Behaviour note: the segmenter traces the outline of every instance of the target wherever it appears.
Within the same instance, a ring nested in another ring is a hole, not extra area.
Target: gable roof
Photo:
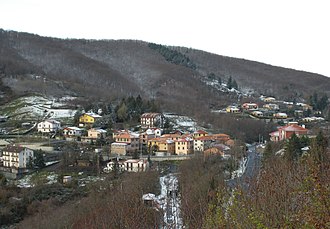
[[[87,131],[89,132],[91,131],[95,131],[101,133],[106,133],[107,131],[102,129],[94,128],[91,129]]]
[[[64,130],[71,130],[82,131],[83,129],[76,127],[65,127]]]
[[[93,117],[94,118],[98,118],[103,117],[99,115],[92,112],[86,112],[88,113],[84,113],[83,115],[87,115]]]
[[[207,134],[209,133],[203,130],[198,130],[193,133],[194,134]]]
[[[308,130],[306,128],[302,127],[297,124],[291,124],[289,125],[288,125],[284,127],[280,128],[281,130],[293,132],[307,132]]]
[[[7,145],[3,150],[3,151],[10,152],[19,153],[26,149],[28,149],[28,148],[20,146],[21,145]]]
[[[162,114],[159,113],[145,113],[141,115],[141,118],[155,118],[160,115]]]

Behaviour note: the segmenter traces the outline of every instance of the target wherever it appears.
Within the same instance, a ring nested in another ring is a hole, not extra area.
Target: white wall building
[[[118,161],[118,168],[120,171],[137,172],[142,172],[146,171],[149,165],[148,161],[143,159],[128,159],[130,160],[122,161]],[[106,168],[104,168],[104,172],[109,172],[114,170],[116,162],[112,161],[108,163]]]
[[[59,121],[53,120],[48,120],[38,123],[37,127],[38,131],[38,132],[47,133],[54,132],[58,131],[61,127],[61,123]]]
[[[28,163],[31,158],[33,158],[34,154],[33,150],[30,149],[25,147],[13,145],[8,145],[2,150],[3,166],[6,167],[25,168],[26,168]]]
[[[81,136],[82,134],[83,129],[76,127],[65,127],[63,130],[63,135],[68,136],[73,136],[71,137],[77,136]]]

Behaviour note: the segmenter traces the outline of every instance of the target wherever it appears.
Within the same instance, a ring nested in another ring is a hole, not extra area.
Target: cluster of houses
[[[93,125],[101,116],[92,112],[87,112],[89,113],[85,113],[79,117],[79,127],[73,126],[69,126],[62,128],[60,122],[55,120],[46,120],[38,123],[37,127],[37,131],[41,133],[53,133],[54,135],[61,132],[63,136],[67,140],[79,140],[83,142],[87,142],[90,143],[98,139],[105,138],[106,136],[106,131],[102,129],[98,128],[92,128]]]
[[[214,149],[209,152],[216,152],[220,154],[224,154],[224,150],[229,150],[227,145],[231,145],[234,143],[227,134],[209,134],[208,132],[201,130],[196,131],[193,133],[182,133],[179,131],[169,134],[162,134],[161,129],[151,127],[146,130],[139,133],[135,133],[127,130],[118,131],[112,134],[114,141],[111,145],[111,153],[119,155],[130,155],[136,152],[141,152],[145,150],[152,154],[160,156],[169,155],[188,155],[196,152],[203,152],[212,148]]]
[[[113,130],[110,148],[111,155],[121,156],[124,155],[133,156],[131,155],[146,153],[159,156],[180,155],[187,155],[192,154],[197,151],[209,154],[213,154],[224,155],[229,148],[234,143],[227,134],[210,134],[202,130],[195,131],[194,133],[183,133],[179,131],[169,134],[162,134],[162,128],[164,121],[164,116],[159,113],[145,113],[141,115],[141,130],[137,132],[126,130]],[[86,143],[91,143],[103,138],[108,138],[107,131],[99,128],[93,128],[94,123],[102,116],[91,112],[80,115],[78,127],[72,126],[62,127],[60,122],[55,120],[46,120],[37,124],[37,131],[43,134],[54,136],[61,133],[66,140],[71,140],[80,141]],[[28,161],[34,156],[32,150],[22,146],[9,144],[3,149],[0,164],[2,168],[21,170],[27,169]],[[146,160],[133,160],[120,161],[120,168],[129,171],[143,171],[148,167]],[[108,167],[112,167],[111,161]]]
[[[294,116],[301,118],[304,118],[304,112],[313,110],[313,107],[307,104],[303,103],[297,103],[281,101],[278,101],[273,97],[260,96],[260,103],[251,102],[245,103],[238,105],[231,105],[226,108],[226,113],[240,113],[244,112],[249,113],[252,117],[259,118],[284,119],[289,118],[287,112],[283,112],[283,110],[290,110],[294,109]]]

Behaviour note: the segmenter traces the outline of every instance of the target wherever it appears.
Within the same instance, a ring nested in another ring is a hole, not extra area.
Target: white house
[[[65,127],[63,130],[63,135],[66,136],[74,137],[77,136],[81,136],[82,134],[83,129],[76,127]]]
[[[278,119],[284,119],[288,118],[288,115],[286,113],[282,113],[280,112],[272,115],[274,116],[274,117]]]
[[[59,121],[53,120],[48,120],[38,123],[37,127],[38,131],[38,132],[47,133],[54,132],[58,131],[61,127],[61,123]]]
[[[119,171],[138,172],[142,172],[146,171],[149,165],[148,161],[143,159],[128,159],[130,160],[122,161],[118,161],[118,167]],[[110,161],[107,165],[107,166],[108,167],[104,168],[104,172],[109,172],[114,170],[116,162],[112,161]]]
[[[194,138],[194,150],[195,152],[198,151],[202,152],[208,148],[209,148],[210,144],[214,141],[212,137],[213,136],[204,136],[200,137]]]
[[[162,129],[158,128],[150,128],[146,130],[146,134],[149,135],[154,135],[156,137],[160,137],[162,134]]]
[[[2,150],[3,166],[5,167],[24,168],[26,168],[28,164],[30,159],[33,158],[34,154],[33,150],[30,149],[25,147],[14,145],[8,145]]]
[[[259,111],[253,111],[251,114],[256,117],[263,117],[263,112]]]

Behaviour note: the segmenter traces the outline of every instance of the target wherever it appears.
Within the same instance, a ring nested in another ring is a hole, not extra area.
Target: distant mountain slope
[[[212,54],[202,51],[184,48],[176,48],[190,58],[193,62],[197,64],[199,70],[203,73],[212,72],[220,76],[226,77],[231,76],[237,80],[241,86],[255,89],[260,93],[277,96],[281,95],[285,97],[297,95],[304,95],[313,93],[314,91],[319,92],[330,93],[330,78],[323,76],[323,75],[274,66],[258,62],[235,58],[228,57]]]
[[[42,37],[31,34],[0,30],[0,71],[2,94],[9,95],[36,92],[48,95],[75,95],[93,98],[113,99],[128,95],[136,95],[140,94],[145,97],[158,99],[166,109],[171,107],[178,112],[183,111],[187,112],[202,110],[211,106],[220,106],[225,104],[229,101],[236,101],[235,97],[206,85],[205,78],[212,72],[226,82],[230,75],[236,80],[240,88],[253,90],[258,93],[263,93],[279,97],[306,96],[316,91],[320,91],[330,94],[330,78],[315,74],[286,69],[246,60],[225,57],[187,48],[159,46],[140,41],[124,40],[70,40]]]

